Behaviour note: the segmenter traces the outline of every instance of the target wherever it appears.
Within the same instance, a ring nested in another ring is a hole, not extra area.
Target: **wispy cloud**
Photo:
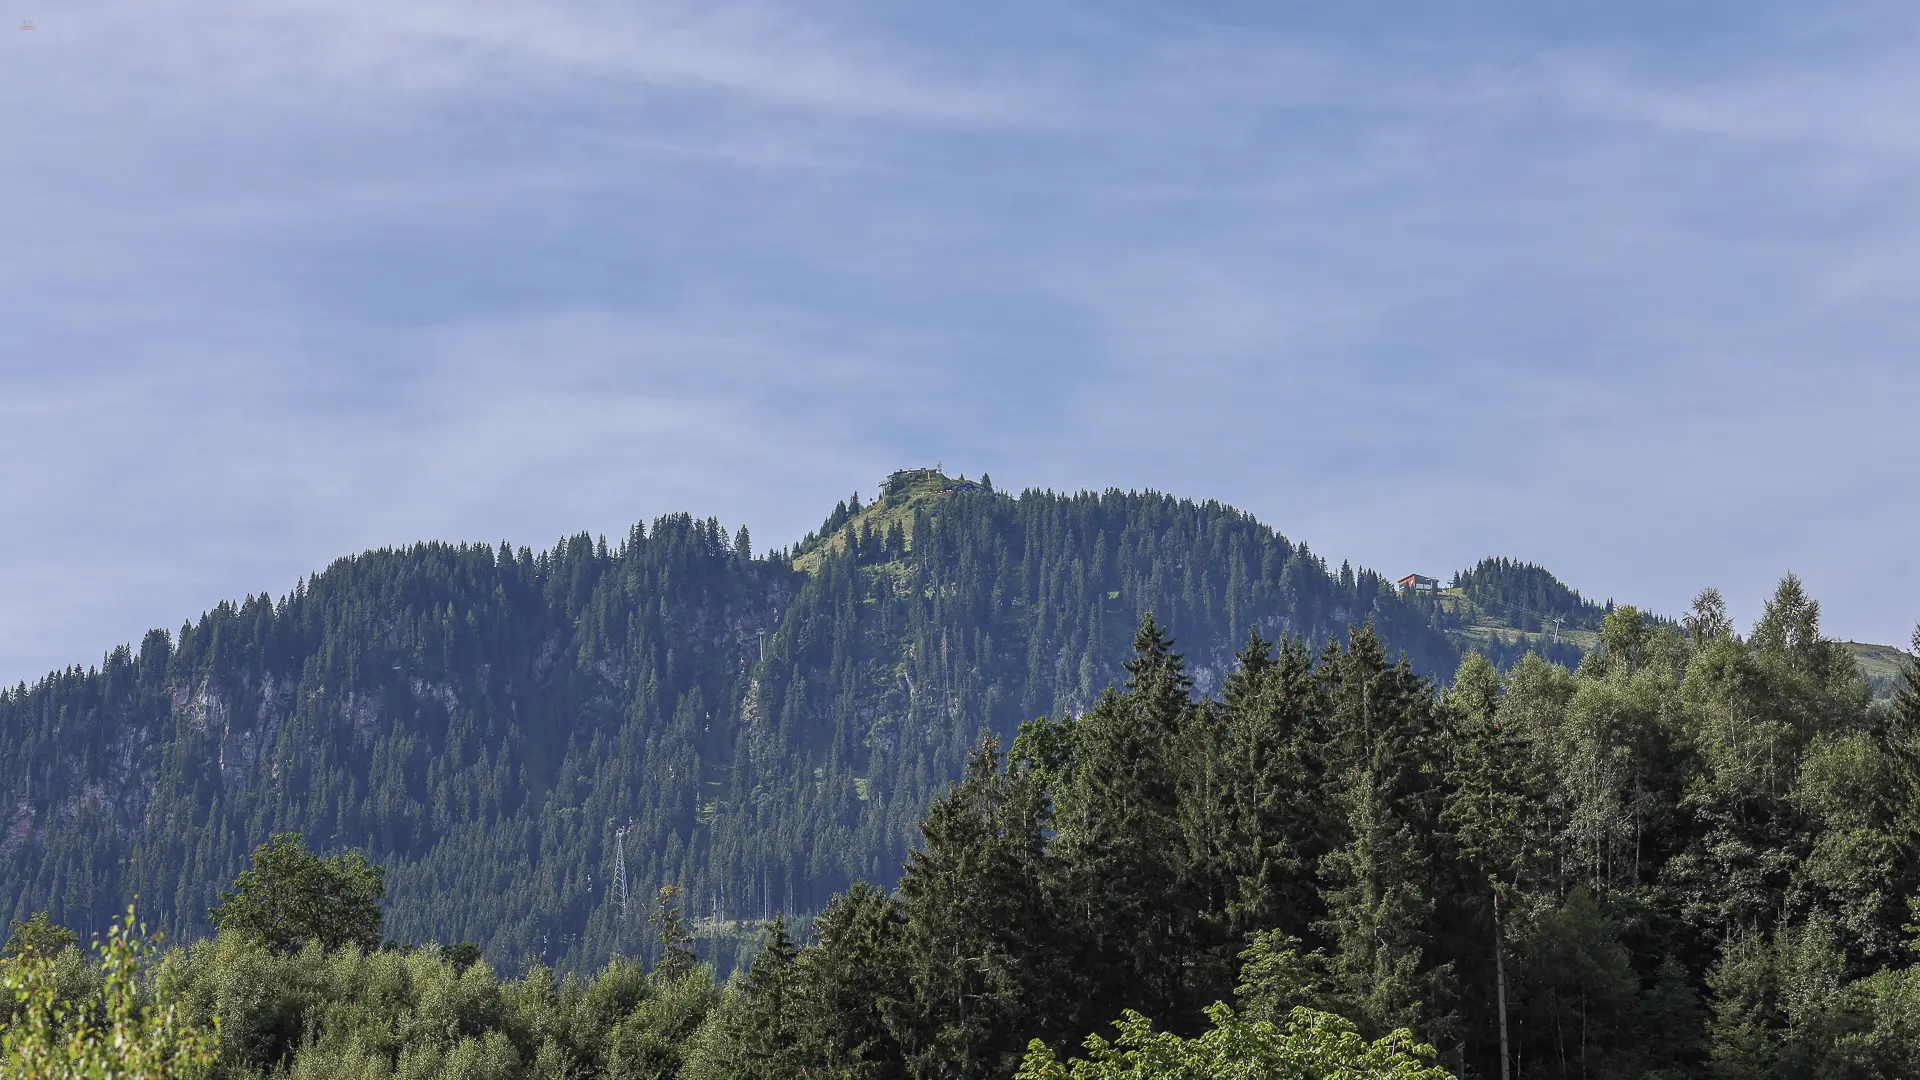
[[[792,540],[849,488],[904,462],[938,459],[1009,486],[1146,485],[1237,502],[1334,557],[1441,572],[1492,551],[1543,560],[1587,591],[1675,609],[1702,583],[1753,599],[1789,567],[1809,578],[1843,633],[1903,641],[1920,593],[1897,576],[1915,526],[1917,440],[1901,409],[1920,389],[1911,298],[1920,284],[1914,128],[1920,61],[1891,8],[1810,29],[1788,8],[1678,41],[1523,21],[1456,27],[1413,5],[1377,26],[1163,18],[1122,4],[994,13],[859,5],[232,3],[64,8],[0,44],[14,153],[0,153],[0,503],[0,680],[27,677],[251,589],[280,588],[339,553],[426,537],[545,541],[682,508],[752,525],[763,546]]]
[[[217,0],[165,7],[115,2],[48,18],[41,37],[53,40],[40,74],[60,63],[110,60],[85,72],[98,80],[141,85],[154,108],[199,106],[215,99],[236,113],[293,107],[323,113],[383,104],[406,109],[409,97],[471,97],[490,103],[531,94],[559,94],[616,83],[639,89],[713,91],[769,106],[858,117],[976,125],[1027,122],[1035,113],[1034,95],[942,62],[942,51],[864,35],[857,24],[808,18],[789,6],[587,2],[535,5],[476,0],[384,4],[361,0],[296,0],[267,6]],[[201,121],[216,128],[224,117],[202,115]]]

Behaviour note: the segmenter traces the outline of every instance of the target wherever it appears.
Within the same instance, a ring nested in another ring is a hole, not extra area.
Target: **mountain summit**
[[[611,885],[617,853],[636,897],[678,882],[723,964],[732,926],[779,911],[810,911],[854,880],[895,881],[927,807],[988,733],[1007,739],[1025,719],[1080,712],[1117,679],[1133,631],[1148,611],[1175,636],[1200,694],[1216,694],[1249,632],[1324,642],[1365,621],[1420,673],[1449,675],[1469,644],[1507,661],[1531,646],[1577,662],[1584,623],[1519,625],[1514,612],[1555,593],[1499,585],[1521,573],[1513,564],[1483,564],[1461,588],[1409,593],[1373,571],[1337,566],[1236,509],[1149,492],[1019,493],[921,468],[894,473],[871,503],[852,497],[794,549],[755,554],[748,531],[676,514],[633,529],[616,545],[578,534],[541,553],[504,544],[426,544],[344,558],[279,598],[253,596],[109,654],[98,669],[69,668],[0,695],[0,753],[8,827],[0,842],[0,889],[16,918],[41,909],[89,934],[139,896],[141,915],[176,937],[204,933],[206,913],[258,843],[279,832],[301,832],[316,849],[361,848],[390,869],[388,931],[401,940],[473,941],[501,963],[534,956],[575,968],[641,949],[647,928]]]

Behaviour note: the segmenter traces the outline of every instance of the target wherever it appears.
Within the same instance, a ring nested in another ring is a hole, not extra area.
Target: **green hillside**
[[[1852,654],[1862,674],[1866,677],[1876,698],[1890,698],[1898,685],[1906,665],[1910,660],[1910,656],[1898,647],[1847,641],[1842,643]]]
[[[362,847],[391,870],[388,932],[403,940],[472,940],[503,964],[536,955],[573,968],[644,947],[645,926],[609,900],[615,830],[630,826],[624,854],[636,896],[675,882],[723,955],[740,927],[779,911],[814,911],[853,880],[895,881],[932,797],[959,772],[984,731],[1010,738],[1021,721],[1082,711],[1115,679],[1135,625],[1150,610],[1181,640],[1199,692],[1217,694],[1248,632],[1325,642],[1370,619],[1389,646],[1427,674],[1450,673],[1461,647],[1379,575],[1326,561],[1238,510],[1150,493],[1007,494],[925,471],[896,477],[872,506],[845,505],[796,550],[755,553],[749,533],[680,515],[635,528],[615,545],[581,534],[540,553],[510,546],[429,544],[345,558],[281,595],[221,604],[194,622],[0,695],[0,769],[11,826],[0,844],[0,898],[16,917],[41,909],[90,934],[139,895],[143,916],[178,938],[204,933],[206,912],[254,845],[278,831],[299,831],[319,848]]]
[[[898,470],[883,482],[878,500],[862,506],[857,492],[852,499],[839,504],[820,529],[809,533],[795,548],[793,563],[795,568],[812,574],[830,553],[844,550],[850,535],[874,534],[884,539],[890,532],[899,531],[903,546],[910,546],[916,519],[935,510],[946,499],[956,494],[992,493],[990,477],[982,482],[950,477],[930,468]]]
[[[389,868],[388,932],[401,940],[473,941],[502,964],[537,956],[574,969],[648,947],[638,912],[618,908],[609,885],[618,853],[636,896],[676,883],[720,963],[774,911],[813,912],[853,881],[897,881],[926,809],[988,732],[1009,740],[1024,720],[1080,714],[1117,680],[1135,626],[1150,611],[1181,645],[1197,695],[1219,695],[1249,632],[1321,645],[1366,622],[1417,673],[1447,679],[1470,648],[1509,668],[1530,650],[1571,668],[1594,648],[1604,612],[1534,567],[1489,559],[1438,593],[1402,593],[1380,574],[1326,560],[1238,510],[1149,492],[1009,493],[923,469],[894,474],[870,504],[851,498],[795,548],[757,554],[748,533],[679,514],[634,527],[617,545],[580,534],[540,553],[503,544],[430,544],[345,558],[281,595],[220,604],[197,620],[0,695],[0,787],[10,821],[0,844],[0,899],[14,918],[40,909],[89,934],[139,896],[143,916],[173,936],[192,939],[253,846],[279,831],[299,831],[320,849],[360,847]]]
[[[1600,625],[1612,605],[1590,602],[1541,567],[1505,558],[1488,558],[1469,568],[1455,573],[1450,584],[1430,591],[1413,591],[1407,597],[1463,650],[1478,651],[1502,667],[1509,667],[1530,651],[1569,667],[1577,666],[1584,656],[1598,647]]]
[[[1251,1077],[1453,1080],[1495,1076],[1835,1080],[1920,1076],[1920,983],[1909,900],[1920,891],[1920,702],[1909,671],[1895,704],[1870,701],[1852,649],[1821,635],[1817,604],[1787,576],[1746,638],[1734,633],[1718,595],[1706,592],[1678,625],[1614,609],[1577,672],[1529,656],[1508,673],[1470,656],[1442,692],[1363,628],[1327,649],[1249,637],[1218,694],[1195,696],[1191,669],[1154,618],[1143,618],[1126,646],[1125,680],[1069,716],[1025,723],[1009,746],[985,738],[920,819],[915,849],[894,890],[856,882],[799,927],[687,920],[675,890],[648,902],[657,947],[645,965],[623,956],[580,976],[532,965],[505,979],[463,947],[380,945],[379,873],[355,853],[320,859],[289,839],[262,851],[219,916],[219,934],[158,961],[151,1012],[121,1006],[153,1058],[175,1046],[212,1049],[212,1077],[764,1080],[799,1076],[855,1080],[1244,1080]],[[72,1037],[43,1018],[63,999],[105,1014],[137,994],[138,980],[91,981],[69,932],[43,917],[17,926],[0,955],[0,977],[29,1007],[0,1018],[10,1065],[62,1076],[47,1060],[125,1057],[122,1032]],[[690,946],[704,926],[708,952],[748,936],[759,946],[742,977],[721,982]],[[859,529],[819,566],[825,578],[866,548]],[[868,553],[882,578],[898,573],[884,546]],[[921,544],[931,547],[946,530],[922,517]]]

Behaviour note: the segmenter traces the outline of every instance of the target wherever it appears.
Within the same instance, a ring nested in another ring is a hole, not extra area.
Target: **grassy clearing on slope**
[[[892,477],[881,496],[852,517],[849,524],[857,531],[870,527],[876,534],[883,534],[891,525],[898,523],[909,544],[913,543],[912,528],[915,511],[931,512],[948,496],[956,492],[986,490],[982,484],[962,478],[955,478],[930,470],[904,470]],[[794,567],[810,574],[816,572],[825,553],[844,549],[846,525],[818,538],[794,558]]]

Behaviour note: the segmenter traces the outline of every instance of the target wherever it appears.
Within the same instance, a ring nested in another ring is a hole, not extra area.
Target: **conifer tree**
[[[689,1080],[762,1080],[766,1078],[800,1076],[805,1066],[798,1047],[806,1031],[799,998],[796,949],[785,916],[777,913],[769,922],[763,942],[746,969],[725,992],[699,1032],[690,1039],[682,1076]]]
[[[905,921],[898,903],[861,881],[833,900],[814,923],[815,942],[799,955],[796,971],[798,1031],[795,1048],[801,1060],[826,1075],[849,1080],[890,1080],[907,1076],[907,1064],[898,1036],[902,1021],[910,1019],[912,992],[904,938]]]
[[[1345,650],[1331,646],[1322,667],[1329,704],[1327,796],[1343,817],[1341,842],[1321,859],[1320,875],[1326,912],[1318,927],[1331,943],[1332,983],[1345,1012],[1366,1030],[1383,1032],[1407,1025],[1438,1034],[1449,967],[1429,954],[1436,889],[1431,844],[1438,792],[1434,785],[1431,690],[1403,664],[1387,665],[1384,650],[1369,627],[1354,631]]]
[[[901,1039],[916,1076],[997,1077],[1010,1072],[1036,1021],[1044,1025],[1068,1000],[1055,994],[1056,969],[1045,885],[1048,875],[1043,794],[1030,775],[1001,769],[996,744],[990,739],[973,755],[964,778],[930,809],[922,825],[923,845],[913,853],[900,884],[907,920],[903,950],[913,991],[912,1005],[898,1020]]]
[[[1198,1004],[1184,1001],[1183,976],[1193,951],[1195,907],[1183,893],[1191,877],[1183,849],[1176,758],[1180,735],[1195,712],[1184,662],[1150,613],[1136,632],[1124,692],[1107,691],[1073,727],[1071,779],[1056,795],[1058,850],[1077,942],[1085,957],[1080,975],[1095,1015],[1116,1015],[1122,1008],[1136,1008],[1172,1018],[1197,1010]]]
[[[1310,649],[1296,637],[1284,640],[1276,652],[1255,630],[1240,654],[1237,669],[1225,682],[1219,801],[1228,820],[1222,848],[1217,854],[1222,874],[1232,883],[1223,910],[1237,942],[1258,930],[1275,928],[1301,936],[1319,915],[1312,871],[1325,851],[1334,825],[1320,796],[1324,698]]]
[[[692,945],[694,941],[692,930],[680,908],[681,888],[675,884],[659,888],[654,909],[648,920],[654,926],[660,949],[660,958],[653,971],[655,981],[662,984],[675,984],[692,972],[697,961]]]
[[[1440,816],[1461,861],[1467,902],[1485,922],[1488,934],[1486,949],[1492,960],[1491,1015],[1498,1034],[1499,1074],[1505,1080],[1511,1075],[1512,1041],[1510,1028],[1507,926],[1517,899],[1536,885],[1536,875],[1545,872],[1547,825],[1545,810],[1548,786],[1521,728],[1500,715],[1501,679],[1490,663],[1476,652],[1466,657],[1445,700],[1452,731],[1447,794]]]

